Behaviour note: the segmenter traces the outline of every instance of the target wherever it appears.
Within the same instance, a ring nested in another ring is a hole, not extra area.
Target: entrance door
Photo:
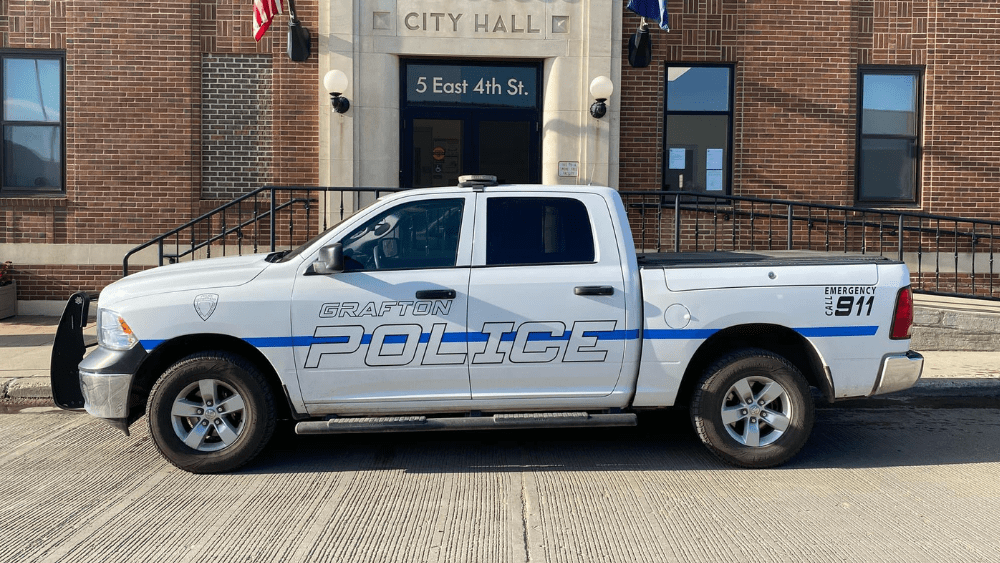
[[[488,174],[497,176],[499,182],[508,184],[541,183],[541,143],[540,98],[536,86],[540,81],[540,67],[537,63],[519,64],[403,61],[403,77],[400,185],[404,187],[435,187],[457,185],[459,175]]]

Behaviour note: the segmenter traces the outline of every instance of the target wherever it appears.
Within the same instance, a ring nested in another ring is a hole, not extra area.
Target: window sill
[[[68,199],[65,194],[39,195],[15,194],[6,195],[0,193],[0,207],[9,208],[65,208],[68,204]]]
[[[862,201],[860,202],[855,202],[854,207],[858,209],[874,211],[919,211],[922,207],[919,203],[906,201]]]

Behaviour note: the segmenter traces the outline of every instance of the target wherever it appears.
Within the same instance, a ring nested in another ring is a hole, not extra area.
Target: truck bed
[[[873,263],[899,263],[899,261],[884,256],[852,254],[836,254],[808,251],[781,251],[747,252],[719,251],[718,252],[642,253],[636,255],[640,269],[663,269],[696,267],[703,268],[720,267],[803,266],[826,265],[851,265]]]

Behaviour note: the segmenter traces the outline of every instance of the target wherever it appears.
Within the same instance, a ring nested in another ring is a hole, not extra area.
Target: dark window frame
[[[921,66],[889,65],[859,65],[857,72],[855,167],[855,200],[858,204],[874,206],[918,204],[920,200],[922,168],[922,136],[924,112],[923,90],[925,69]],[[863,135],[864,95],[864,79],[866,75],[894,75],[913,76],[916,80],[916,92],[915,121],[916,131],[914,135],[878,134]],[[912,140],[915,152],[914,159],[914,177],[912,189],[912,197],[893,198],[879,197],[866,197],[862,190],[862,162],[863,156],[862,143],[866,139]]]
[[[66,136],[66,51],[23,49],[0,49],[0,197],[64,197],[66,193]],[[55,122],[7,120],[3,105],[5,101],[4,94],[7,77],[4,70],[7,59],[42,59],[59,61],[60,83],[60,117],[59,121],[60,149],[60,186],[55,188],[51,187],[36,188],[8,187],[3,184],[7,164],[5,160],[4,133],[7,126],[53,126]]]
[[[530,183],[540,183],[542,164],[542,128],[544,80],[544,60],[532,58],[505,60],[468,58],[449,58],[405,57],[400,59],[399,70],[399,106],[400,110],[399,163],[399,187],[414,188],[413,129],[415,119],[463,120],[462,174],[494,174],[493,170],[479,170],[479,162],[475,158],[479,147],[472,132],[478,132],[483,121],[526,121],[534,129],[526,157],[529,164]],[[524,107],[456,104],[451,102],[421,102],[407,101],[407,74],[410,65],[517,67],[534,67],[538,86],[533,107]]]
[[[715,63],[672,61],[664,61],[664,85],[662,102],[664,123],[663,127],[661,161],[661,189],[675,191],[679,186],[668,186],[666,181],[668,173],[669,161],[669,148],[668,144],[669,126],[669,119],[671,115],[699,116],[726,116],[728,129],[725,158],[726,172],[723,178],[724,184],[722,192],[712,192],[699,190],[690,192],[695,194],[704,193],[708,194],[717,193],[721,195],[732,195],[733,164],[735,97],[735,88],[737,67],[736,63]],[[729,70],[728,99],[728,111],[720,111],[670,110],[668,105],[669,95],[669,71],[670,67],[702,68],[724,68]]]

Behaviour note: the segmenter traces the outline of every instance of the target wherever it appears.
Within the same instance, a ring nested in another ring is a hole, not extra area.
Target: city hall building
[[[287,5],[258,43],[253,38],[249,0],[208,0],[151,4],[106,0],[6,0],[0,4],[0,91],[3,97],[0,203],[0,261],[13,260],[20,314],[57,313],[68,295],[78,289],[97,291],[121,276],[122,258],[130,249],[262,185],[417,187],[453,185],[461,174],[493,174],[505,183],[606,184],[623,191],[678,189],[695,193],[758,197],[1000,220],[1000,115],[995,92],[1000,90],[1000,48],[993,37],[1000,22],[1000,6],[990,2],[959,3],[930,0],[669,0],[669,32],[650,24],[650,62],[634,68],[628,61],[629,42],[642,21],[617,0],[296,0],[296,16],[311,35],[311,54],[296,62],[286,53]],[[595,118],[590,106],[606,96],[606,114]],[[157,258],[147,251],[132,261],[148,268]],[[331,107],[331,83],[346,103]],[[324,84],[333,70],[347,79]]]

